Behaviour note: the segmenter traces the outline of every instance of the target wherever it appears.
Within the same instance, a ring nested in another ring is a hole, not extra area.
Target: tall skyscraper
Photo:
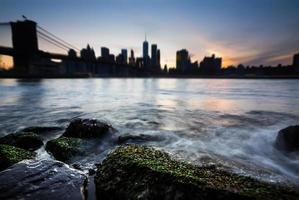
[[[157,45],[156,44],[152,44],[151,47],[151,65],[153,66],[157,66]]]
[[[293,65],[294,67],[298,67],[299,69],[299,53],[298,53],[294,55],[293,58]]]
[[[145,37],[145,41],[143,43],[143,64],[144,66],[148,66],[149,62],[148,45],[149,47],[148,41],[147,43],[146,35]]]
[[[157,65],[159,68],[159,70],[161,66],[160,57],[161,57],[160,53],[160,49],[158,49],[157,52]]]
[[[128,56],[127,49],[123,49],[122,48],[121,53],[123,57],[123,60],[124,64],[127,64]]]
[[[293,60],[293,65],[295,69],[296,72],[299,72],[299,53],[298,53],[294,55]]]
[[[133,49],[131,49],[129,61],[129,64],[133,66],[135,65],[135,60],[134,53]]]

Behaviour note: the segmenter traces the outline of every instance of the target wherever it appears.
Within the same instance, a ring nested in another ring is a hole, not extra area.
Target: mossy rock
[[[47,142],[46,146],[46,150],[52,154],[56,159],[62,161],[62,162],[66,162],[70,161],[73,157],[77,156],[84,155],[84,148],[86,144],[87,143],[83,140],[79,138],[63,137],[61,137]]]
[[[30,150],[33,151],[41,147],[43,144],[42,138],[38,135],[34,133],[30,132],[18,132],[20,133],[16,133],[10,134],[1,138],[0,139],[0,144],[5,144],[17,147],[22,148],[26,150]]]
[[[31,152],[23,149],[8,145],[4,144],[0,144],[0,170],[3,170],[14,164],[26,159],[30,159],[34,158],[35,154],[34,152]]]
[[[97,138],[102,137],[111,131],[114,130],[109,124],[93,119],[83,119],[77,118],[79,119],[74,119],[69,125],[66,130],[63,134],[63,136],[67,137],[84,138]]]
[[[291,188],[264,182],[255,179],[234,174],[220,170],[214,167],[199,167],[187,163],[175,161],[166,153],[147,147],[135,145],[126,145],[118,148],[113,152],[98,166],[95,180],[97,199],[108,199],[273,199],[298,199],[299,195]]]

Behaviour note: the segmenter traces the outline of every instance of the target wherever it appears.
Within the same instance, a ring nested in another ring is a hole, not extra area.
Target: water
[[[222,164],[229,170],[263,179],[267,181],[288,181],[299,185],[299,160],[297,155],[283,155],[273,147],[277,132],[281,129],[291,125],[299,124],[299,80],[246,80],[216,79],[62,79],[28,80],[0,79],[0,137],[29,126],[61,126],[66,127],[70,120],[75,117],[99,119],[110,123],[118,130],[120,135],[146,136],[150,138],[146,140],[131,141],[135,143],[139,143],[159,148],[169,152],[179,159],[198,164]],[[76,161],[85,166],[90,166],[100,161],[116,144],[104,140],[88,158],[81,158]],[[38,152],[40,159],[48,159],[52,158],[41,148]]]

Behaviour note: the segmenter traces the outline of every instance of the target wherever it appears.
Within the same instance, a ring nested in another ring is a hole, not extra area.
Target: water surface
[[[299,183],[299,159],[294,155],[285,156],[272,147],[278,131],[290,125],[299,124],[299,80],[264,80],[200,79],[54,79],[30,80],[0,79],[0,137],[29,126],[59,126],[66,127],[70,120],[77,117],[86,118],[96,118],[110,123],[118,130],[118,134],[140,135],[151,136],[145,141],[131,141],[163,149],[173,154],[177,159],[181,159],[198,164],[215,163],[224,164],[230,170],[247,175],[255,176],[270,181],[282,181],[286,179],[294,183]],[[103,141],[89,158],[83,158],[78,161],[84,165],[92,165],[102,159],[104,155],[116,145]],[[39,151],[40,159],[52,158],[43,151]]]

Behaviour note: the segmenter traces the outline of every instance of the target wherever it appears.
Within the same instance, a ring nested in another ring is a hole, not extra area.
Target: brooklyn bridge
[[[129,63],[122,61],[116,62],[114,58],[111,60],[103,58],[96,58],[94,51],[88,44],[86,48],[81,50],[74,45],[67,42],[63,39],[52,33],[45,28],[38,25],[35,21],[24,19],[23,21],[9,22],[4,22],[0,23],[0,27],[8,27],[11,31],[12,47],[4,46],[0,46],[0,55],[5,55],[13,57],[13,69],[7,72],[8,76],[20,77],[33,76],[49,77],[54,76],[76,76],[80,77],[85,76],[113,76],[117,77],[136,76],[148,76],[161,74],[161,69],[144,67],[142,61],[139,62]],[[66,52],[66,54],[45,51],[39,49],[39,41],[42,41],[54,46]]]

